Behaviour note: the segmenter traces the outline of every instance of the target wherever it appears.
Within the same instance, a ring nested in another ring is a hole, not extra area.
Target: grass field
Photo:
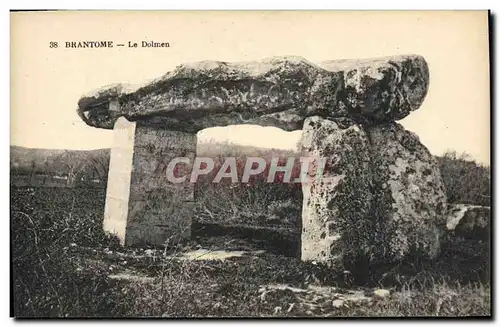
[[[258,316],[354,317],[365,316],[489,316],[491,311],[488,245],[480,242],[465,246],[451,243],[446,245],[441,256],[434,262],[418,262],[391,267],[373,267],[369,275],[359,278],[346,273],[337,275],[319,265],[301,262],[290,248],[297,247],[297,214],[300,207],[285,197],[265,197],[260,194],[242,196],[244,190],[226,189],[226,207],[210,196],[221,197],[212,191],[198,195],[207,203],[212,202],[212,207],[200,207],[192,242],[171,248],[121,248],[115,239],[104,234],[101,227],[106,190],[98,188],[11,188],[13,315],[20,317],[50,317],[160,316],[167,317]],[[244,220],[238,220],[242,213],[246,213],[245,223],[250,226],[261,225],[268,227],[264,236],[260,233],[243,233],[244,238],[218,234],[206,226],[216,226],[229,211],[234,215],[233,226],[240,226]],[[274,231],[290,243],[285,248],[267,236]],[[374,291],[382,288],[391,292],[384,297],[375,296]],[[191,251],[196,254],[188,260],[178,256]]]

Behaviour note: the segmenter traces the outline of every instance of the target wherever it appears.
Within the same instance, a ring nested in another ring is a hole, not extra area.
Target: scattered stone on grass
[[[378,297],[379,298],[385,298],[389,296],[390,295],[390,291],[385,289],[378,289],[373,292],[374,296]]]
[[[153,277],[145,276],[140,274],[136,272],[128,271],[124,272],[122,272],[108,275],[109,278],[117,280],[123,280],[131,282],[153,282],[155,278]]]
[[[219,260],[223,261],[229,258],[236,257],[241,257],[246,255],[250,256],[257,255],[261,254],[265,252],[264,250],[250,251],[236,251],[218,250],[202,249],[198,249],[193,251],[183,253],[170,258],[177,258],[183,260]]]

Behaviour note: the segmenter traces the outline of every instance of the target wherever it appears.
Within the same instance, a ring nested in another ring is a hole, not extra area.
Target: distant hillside
[[[38,149],[34,148],[28,148],[17,146],[10,146],[10,163],[11,175],[32,175],[63,176],[80,175],[95,179],[105,180],[107,176],[107,172],[109,164],[109,149],[85,150]]]
[[[72,174],[84,176],[93,179],[105,180],[106,178],[109,165],[110,149],[82,150],[46,149],[28,148],[17,146],[10,146],[10,163],[11,175],[29,175],[68,176]],[[279,155],[286,156],[293,155],[292,151],[286,150],[262,148],[228,143],[223,143],[208,142],[197,144],[197,155],[210,157],[221,156],[225,157],[230,156],[260,156]]]
[[[236,144],[228,142],[201,142],[197,144],[197,155],[200,156],[214,157],[215,156],[225,156],[223,157],[232,156],[256,156],[265,157],[273,155],[278,156],[292,156],[296,153],[294,151],[281,149],[270,148],[266,148],[243,145]]]

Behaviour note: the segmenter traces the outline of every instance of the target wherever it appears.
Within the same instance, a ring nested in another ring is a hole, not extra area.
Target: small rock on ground
[[[390,291],[385,289],[378,289],[374,291],[374,295],[379,298],[385,298],[389,296],[390,295]]]

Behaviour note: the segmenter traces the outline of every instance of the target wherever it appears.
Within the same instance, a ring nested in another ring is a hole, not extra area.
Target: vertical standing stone
[[[376,242],[380,257],[388,261],[399,261],[409,256],[436,257],[440,248],[440,235],[444,230],[446,222],[445,212],[446,208],[446,197],[440,171],[435,159],[415,134],[405,130],[402,126],[396,123],[388,123],[383,125],[375,126],[366,129],[371,143],[373,179],[374,206],[372,210],[376,226]]]
[[[128,244],[147,243],[154,244],[175,243],[183,239],[189,238],[191,234],[191,224],[194,207],[194,183],[189,183],[190,175],[196,152],[196,146],[197,138],[195,134],[172,131],[146,126],[138,126],[136,130],[131,187],[130,192],[129,214],[126,239]],[[183,183],[173,183],[167,179],[167,168],[172,159],[186,156],[189,160],[189,164],[179,163],[176,167],[175,177],[187,176]]]
[[[302,184],[303,193],[302,232],[301,256],[303,261],[314,261],[326,263],[336,269],[343,269],[354,264],[356,260],[369,253],[372,227],[369,212],[371,204],[368,139],[364,131],[357,125],[349,120],[339,120],[335,122],[318,117],[311,117],[305,120],[301,142],[303,156],[323,157],[327,159],[324,171],[320,180],[315,176],[310,176],[310,181]]]
[[[110,162],[106,195],[105,211],[103,225],[103,229],[118,237],[123,245],[125,240],[127,224],[132,164],[136,123],[130,122],[125,117],[119,117],[115,123],[114,128],[114,141],[110,154]]]
[[[110,170],[105,211],[104,229],[118,236],[122,244],[128,245],[141,244],[152,244],[156,245],[171,244],[190,237],[191,221],[194,204],[194,184],[189,182],[189,176],[196,151],[196,135],[192,134],[165,130],[128,122],[125,118],[119,118],[115,126],[115,144],[111,152]],[[176,170],[175,177],[188,176],[183,183],[174,183],[167,179],[167,168],[171,160],[178,157],[188,157],[189,164],[179,163]]]

